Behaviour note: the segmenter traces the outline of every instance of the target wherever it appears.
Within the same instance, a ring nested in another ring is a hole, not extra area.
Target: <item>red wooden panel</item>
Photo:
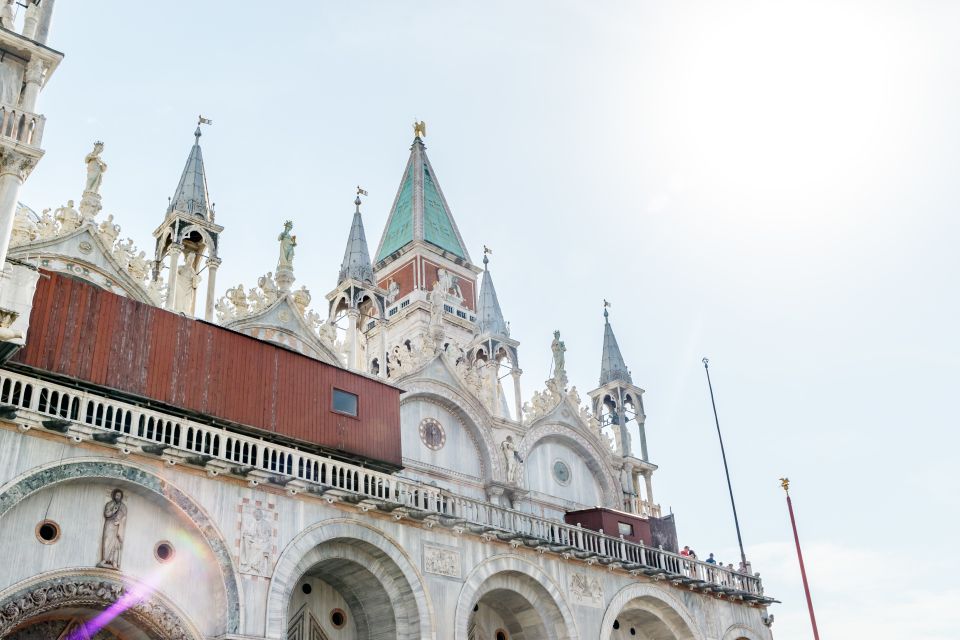
[[[22,365],[267,432],[399,466],[401,462],[399,413],[399,389],[221,327],[187,318],[119,296],[68,276],[44,273],[36,290],[26,345],[12,361]],[[331,404],[333,386],[359,395],[359,419],[334,413]]]

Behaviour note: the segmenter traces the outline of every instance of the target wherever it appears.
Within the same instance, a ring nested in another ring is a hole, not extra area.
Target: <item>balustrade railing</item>
[[[0,104],[0,136],[30,146],[39,147],[41,143],[43,130],[45,123],[45,116],[26,111],[17,107],[5,104]]]
[[[322,494],[334,490],[355,496],[358,502],[368,499],[389,512],[404,507],[407,516],[417,520],[433,519],[450,526],[460,526],[513,544],[540,547],[582,559],[607,564],[618,563],[625,568],[687,584],[698,584],[718,590],[758,596],[763,595],[760,577],[748,575],[580,527],[532,515],[323,456],[170,415],[9,371],[0,370],[0,404],[40,415],[39,419],[56,419],[112,432],[163,452],[159,445],[188,453],[187,462],[205,464],[214,459],[231,464],[231,471],[246,474],[256,468],[281,480],[301,480],[307,488]]]

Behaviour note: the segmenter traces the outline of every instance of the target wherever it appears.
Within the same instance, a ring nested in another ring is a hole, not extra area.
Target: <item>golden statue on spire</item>
[[[415,121],[413,125],[416,138],[424,138],[426,135],[426,126],[424,121]]]

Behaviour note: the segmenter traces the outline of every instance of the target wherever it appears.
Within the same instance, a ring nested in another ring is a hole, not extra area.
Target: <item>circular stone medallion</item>
[[[554,461],[553,468],[553,473],[555,478],[560,484],[565,485],[569,484],[571,475],[569,467],[563,460],[558,459]]]

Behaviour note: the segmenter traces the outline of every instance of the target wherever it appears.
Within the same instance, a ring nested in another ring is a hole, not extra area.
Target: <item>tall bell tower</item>
[[[483,271],[473,264],[426,152],[424,123],[418,121],[413,128],[415,134],[407,164],[374,259],[374,277],[379,288],[387,292],[386,320],[389,325],[389,343],[395,346],[424,340],[429,348],[441,351],[450,340],[462,345],[471,344],[477,332],[477,276]]]
[[[55,0],[26,0],[26,3],[5,3],[0,10],[0,49],[4,53],[0,58],[0,271],[5,266],[14,220],[20,188],[45,152],[41,146],[45,117],[36,111],[38,96],[63,58],[63,54],[46,46]]]
[[[207,271],[207,287],[202,317],[207,321],[213,321],[216,273],[221,261],[218,257],[219,239],[224,228],[215,222],[215,211],[209,197],[200,142],[201,132],[200,125],[211,122],[201,117],[194,133],[195,139],[176,190],[169,203],[163,223],[153,233],[156,240],[153,280],[158,281],[166,267],[167,290],[165,308],[192,316],[199,315],[196,305],[201,272]]]

